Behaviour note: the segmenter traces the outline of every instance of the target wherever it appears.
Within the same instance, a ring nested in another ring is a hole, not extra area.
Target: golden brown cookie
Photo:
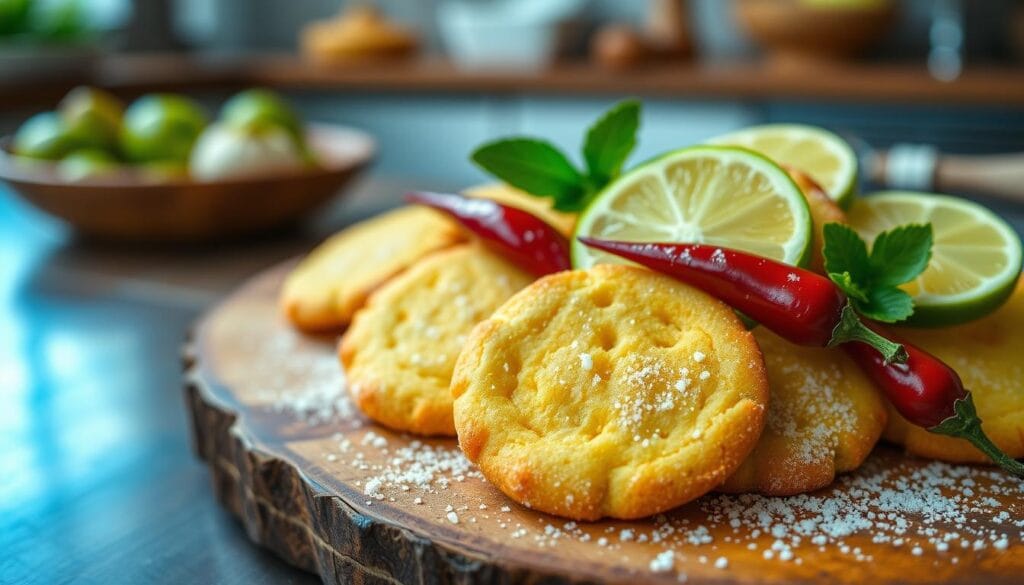
[[[311,332],[340,330],[349,324],[355,311],[361,307],[370,293],[390,278],[432,252],[454,245],[465,238],[459,226],[433,210],[421,207],[404,207],[354,225],[328,239],[307,256],[288,276],[283,286],[280,303],[285,314],[296,327]]]
[[[566,236],[570,236],[573,232],[577,216],[575,214],[554,210],[551,206],[553,201],[549,198],[533,196],[523,191],[502,183],[492,183],[465,189],[464,194],[471,197],[488,199],[524,210],[538,217]]]
[[[340,356],[345,369],[350,391],[361,410],[369,417],[391,428],[424,435],[455,435],[449,386],[455,360],[473,326],[487,317],[513,294],[533,280],[531,276],[478,245],[466,244],[435,253],[387,283],[371,296],[366,306],[357,313],[352,325],[341,340]]]
[[[887,413],[884,399],[855,363],[841,351],[797,346],[760,327],[753,332],[763,352],[771,396],[764,430],[757,445],[740,467],[719,489],[725,493],[755,492],[771,495],[789,495],[811,491],[831,484],[836,474],[856,469],[869,454],[883,431]]]
[[[967,389],[972,391],[976,408],[986,434],[1005,452],[1015,458],[1024,458],[1024,281],[1021,281],[1005,305],[992,314],[979,320],[958,326],[936,329],[920,329],[900,328],[897,333],[908,341],[936,355],[957,371]],[[934,434],[909,423],[893,410],[884,436],[887,440],[904,445],[910,453],[951,462],[989,462],[988,458],[964,440]]]
[[[767,401],[767,381],[759,347],[731,309],[705,294],[657,273],[623,265],[600,265],[588,271],[570,271],[547,276],[521,291],[475,328],[458,359],[452,382],[456,427],[462,449],[487,478],[511,498],[531,508],[575,519],[638,518],[673,508],[710,491],[733,473],[755,444],[761,432]]]
[[[807,203],[813,224],[813,232],[812,251],[809,268],[821,274],[825,274],[825,268],[823,252],[824,238],[823,234],[825,225],[829,223],[847,223],[847,215],[824,190],[821,186],[805,173],[791,167],[786,167],[787,172],[800,189]]]

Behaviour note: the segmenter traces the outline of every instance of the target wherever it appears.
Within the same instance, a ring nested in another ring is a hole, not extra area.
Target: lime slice
[[[812,223],[807,204],[799,189],[785,171],[763,156],[745,149],[732,147],[700,146],[670,152],[631,171],[612,182],[585,209],[578,220],[575,235],[627,241],[702,243],[742,250],[791,264],[802,265],[808,260],[812,238]],[[598,263],[624,262],[616,257],[587,247],[574,238],[572,245],[573,266],[586,268]]]
[[[856,191],[858,169],[857,158],[852,148],[841,138],[832,132],[813,126],[793,124],[772,124],[751,127],[711,139],[708,144],[742,146],[762,153],[780,164],[791,166],[806,173],[822,186],[832,199],[845,208],[849,206]]]
[[[881,232],[906,223],[932,223],[934,236],[932,257],[928,267],[916,280],[901,287],[915,299],[915,314],[905,323],[920,326],[944,326],[966,322],[990,313],[1003,304],[1013,291],[1021,271],[1022,261],[1021,241],[1012,228],[987,208],[969,201],[949,196],[906,192],[884,192],[857,200],[848,213],[850,225],[870,242]]]

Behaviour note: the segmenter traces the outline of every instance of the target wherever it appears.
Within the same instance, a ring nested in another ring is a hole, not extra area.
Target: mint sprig
[[[873,243],[870,253],[864,240],[848,226],[836,223],[824,225],[824,252],[826,270],[831,280],[846,293],[857,312],[872,320],[889,323],[901,322],[913,314],[913,299],[898,286],[915,279],[926,269],[930,260],[934,234],[930,224],[908,224],[880,234]]]
[[[483,144],[472,153],[471,159],[483,169],[506,183],[535,196],[552,198],[554,209],[572,212],[583,210],[592,197],[618,176],[635,146],[641,108],[638,100],[627,100],[618,103],[602,115],[587,131],[582,148],[585,170],[578,170],[562,152],[549,142],[531,138],[509,138]]]
[[[525,138],[512,138],[490,143],[479,147],[472,155],[475,162],[512,186],[534,195],[553,198],[556,204],[561,201],[570,202],[577,200],[584,195],[583,178],[579,172],[556,147],[545,141]]]

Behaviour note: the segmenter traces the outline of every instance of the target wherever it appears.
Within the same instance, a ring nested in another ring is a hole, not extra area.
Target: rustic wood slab
[[[779,498],[709,496],[662,517],[644,521],[577,524],[528,510],[507,500],[465,461],[453,440],[424,441],[390,432],[363,419],[348,401],[333,339],[304,337],[289,328],[276,311],[276,295],[287,264],[258,276],[201,319],[186,355],[186,400],[191,412],[196,450],[209,465],[217,498],[242,521],[251,538],[297,566],[319,574],[326,583],[542,583],[595,582],[736,583],[1020,583],[1024,568],[1024,485],[994,471],[916,461],[882,446],[861,470],[811,497]],[[889,530],[851,526],[865,519],[890,523]],[[883,484],[890,487],[883,500],[867,492]],[[949,518],[953,509],[962,509],[963,518]]]

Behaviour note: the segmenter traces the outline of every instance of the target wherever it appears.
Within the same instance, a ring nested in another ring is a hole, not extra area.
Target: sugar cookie
[[[456,358],[473,326],[487,317],[514,293],[532,281],[533,277],[478,245],[465,244],[430,255],[405,272],[389,281],[371,296],[366,306],[357,313],[352,325],[341,340],[340,351],[350,390],[357,404],[367,416],[391,428],[426,435],[455,435],[449,384]]]
[[[373,290],[429,253],[454,245],[465,238],[458,225],[432,210],[421,207],[404,207],[354,225],[328,239],[307,256],[288,276],[283,286],[280,303],[285,314],[296,327],[311,332],[343,329]]]
[[[764,430],[756,447],[740,467],[719,489],[725,492],[757,492],[769,495],[789,495],[812,491],[830,484],[836,474],[857,468],[868,455],[882,433],[887,416],[885,401],[870,379],[842,351],[798,346],[786,341],[762,327],[757,327],[754,334],[763,352],[771,396]]]
[[[757,343],[729,307],[699,291],[648,270],[622,265],[600,265],[590,270],[563,272],[545,277],[515,295],[489,318],[475,327],[458,359],[452,383],[456,427],[462,449],[490,481],[513,499],[531,508],[575,519],[638,518],[673,508],[708,492],[732,474],[754,446],[761,432],[768,395],[764,364]]]

